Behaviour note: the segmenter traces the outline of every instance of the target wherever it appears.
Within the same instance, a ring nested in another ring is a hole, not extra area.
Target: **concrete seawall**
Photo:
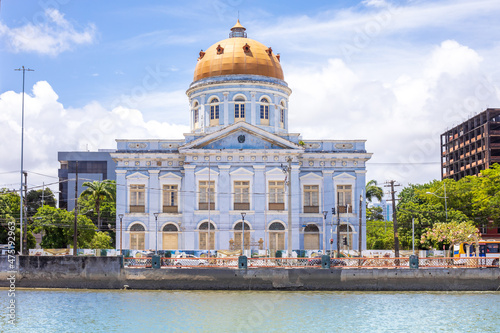
[[[112,257],[40,257],[18,256],[16,264],[16,288],[72,288],[95,289],[121,289],[126,285],[131,289],[198,290],[340,290],[365,291],[500,291],[500,268],[400,269],[337,269],[303,268],[286,269],[280,268],[259,268],[244,270],[225,268],[176,268],[162,269],[140,268],[120,268],[120,258]],[[10,272],[5,257],[0,264],[0,287],[9,287],[7,278],[14,273]]]

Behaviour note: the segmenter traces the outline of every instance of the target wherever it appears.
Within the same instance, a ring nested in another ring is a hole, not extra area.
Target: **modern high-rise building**
[[[62,152],[58,152],[58,158],[60,165],[58,172],[59,181],[59,208],[63,208],[69,210],[73,210],[75,206],[75,188],[77,165],[78,161],[78,197],[84,189],[82,184],[87,181],[101,181],[106,179],[115,180],[115,163],[109,154],[115,150],[109,150],[101,149],[96,152],[82,151]]]
[[[483,170],[488,168],[495,163],[500,163],[500,109],[496,108],[489,108],[482,112],[441,134],[441,155],[442,179],[451,179],[458,180],[469,175],[478,175]]]
[[[110,154],[116,162],[117,200],[117,248],[130,249],[191,250],[253,249],[268,250],[272,255],[277,250],[290,250],[289,241],[293,250],[309,250],[336,249],[337,235],[346,240],[350,249],[366,248],[366,235],[365,222],[365,183],[366,163],[372,156],[365,150],[365,140],[319,139],[302,139],[299,133],[289,132],[289,97],[292,91],[284,79],[279,55],[270,47],[247,37],[246,30],[239,22],[231,30],[228,38],[217,42],[198,55],[192,82],[186,93],[191,107],[185,111],[191,122],[191,131],[179,139],[117,140],[117,151]],[[303,117],[307,117],[307,110],[298,110]],[[332,209],[338,206],[337,215],[332,216]]]

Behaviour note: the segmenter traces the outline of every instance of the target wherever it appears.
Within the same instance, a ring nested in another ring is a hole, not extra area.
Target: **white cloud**
[[[158,138],[179,139],[183,138],[182,134],[189,131],[189,127],[165,122],[151,121],[145,121],[140,110],[117,106],[110,110],[105,108],[97,102],[92,102],[81,108],[67,108],[58,101],[58,96],[48,82],[40,81],[35,84],[31,95],[25,95],[25,122],[24,169],[51,175],[56,177],[58,168],[57,151],[84,150],[82,149],[96,150],[100,148],[116,148],[115,139],[129,139]],[[2,131],[0,131],[0,142],[11,142],[0,146],[0,173],[19,169],[20,162],[21,116],[21,94],[9,91],[0,95],[0,110],[2,110]],[[2,181],[0,186],[18,182],[18,176],[14,175],[2,175]],[[35,183],[40,184],[48,179],[33,174],[30,178],[31,184]]]
[[[35,24],[30,22],[20,27],[10,28],[0,22],[0,35],[6,42],[9,46],[10,50],[14,52],[32,52],[46,55],[55,56],[65,51],[70,50],[76,45],[85,44],[90,44],[95,41],[97,29],[94,24],[88,24],[80,33],[76,30],[72,23],[65,19],[63,15],[56,9],[47,9],[44,13],[44,20]]]
[[[387,7],[389,4],[384,0],[365,0],[361,3],[368,7],[376,7],[378,8],[383,7]]]
[[[392,178],[403,183],[412,182],[426,182],[434,178],[440,179],[440,134],[450,127],[468,118],[471,113],[481,112],[488,105],[500,105],[499,86],[489,80],[483,72],[481,56],[473,50],[452,40],[443,42],[417,61],[422,65],[419,72],[414,70],[414,64],[401,59],[393,67],[398,69],[384,68],[388,75],[375,78],[366,68],[360,69],[339,59],[330,59],[323,68],[287,68],[287,81],[293,90],[290,103],[290,130],[301,133],[304,139],[367,139],[366,148],[375,155],[368,167],[368,178],[382,181]]]

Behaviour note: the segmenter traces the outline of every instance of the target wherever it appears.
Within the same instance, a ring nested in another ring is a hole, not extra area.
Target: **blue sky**
[[[293,91],[290,101],[290,131],[301,133],[304,139],[367,139],[367,149],[374,154],[366,177],[382,182],[390,178],[405,183],[426,182],[440,177],[439,154],[439,133],[488,107],[500,107],[500,73],[497,61],[500,48],[500,2],[491,0],[465,1],[271,1],[227,0],[178,2],[170,1],[139,1],[3,0],[0,9],[0,111],[3,115],[0,154],[7,157],[0,160],[0,187],[16,187],[17,175],[9,173],[19,169],[21,74],[12,69],[23,66],[35,69],[26,76],[26,169],[49,176],[32,176],[33,183],[49,182],[57,175],[57,151],[105,148],[115,148],[115,138],[179,138],[189,129],[186,90],[191,82],[199,51],[227,37],[239,14],[241,23],[247,28],[248,36],[270,46],[280,54],[286,80]]]

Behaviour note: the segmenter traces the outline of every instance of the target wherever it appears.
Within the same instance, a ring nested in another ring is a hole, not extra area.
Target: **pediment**
[[[179,151],[190,149],[267,149],[280,149],[305,150],[302,146],[255,126],[244,122],[239,122],[212,133],[206,135],[179,147]]]
[[[195,173],[198,176],[206,175],[208,176],[209,172],[211,176],[218,176],[219,174],[218,172],[213,170],[214,169],[210,169],[207,167],[204,168]]]
[[[312,172],[310,172],[300,177],[301,180],[319,180],[323,179],[323,177],[319,175]]]
[[[346,173],[342,173],[338,175],[333,177],[333,179],[356,179],[356,177]]]
[[[125,177],[128,179],[147,179],[150,177],[144,174],[139,172],[134,172],[136,173],[131,174]]]
[[[279,168],[275,167],[277,168],[274,168],[266,172],[266,175],[269,176],[284,175],[283,170]]]
[[[238,175],[241,176],[250,176],[254,174],[254,173],[249,170],[246,169],[242,167],[230,172],[231,177],[232,176]]]
[[[159,177],[161,179],[169,178],[182,179],[182,177],[171,172],[167,172],[169,173],[164,174]]]

